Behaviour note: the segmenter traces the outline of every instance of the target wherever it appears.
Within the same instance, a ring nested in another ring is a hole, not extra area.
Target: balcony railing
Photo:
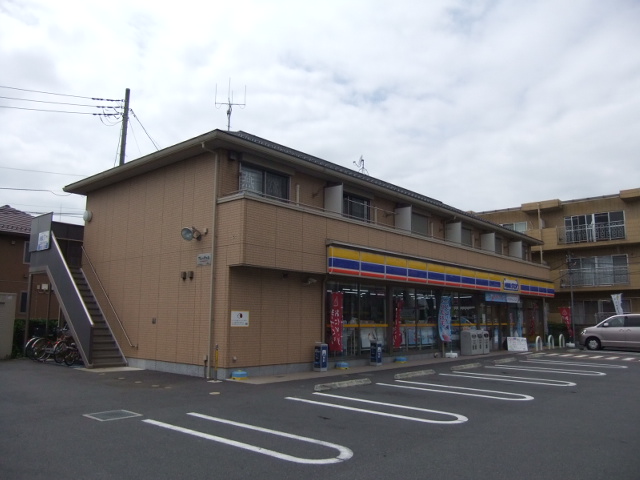
[[[624,221],[618,221],[620,222],[602,223],[587,225],[582,225],[574,227],[562,227],[558,228],[559,234],[559,243],[568,244],[591,242],[595,242],[626,239],[626,230]]]
[[[619,285],[625,285],[629,284],[629,270],[628,266],[613,267],[582,268],[577,268],[570,270],[561,270],[561,280],[560,284],[561,288],[571,288],[571,286],[576,288],[587,287],[593,287]]]

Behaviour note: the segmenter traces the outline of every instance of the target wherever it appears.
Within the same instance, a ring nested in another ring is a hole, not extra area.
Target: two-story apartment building
[[[311,369],[315,342],[328,342],[333,360],[366,357],[371,340],[383,343],[386,352],[441,351],[437,318],[443,304],[452,310],[452,334],[446,347],[455,346],[457,329],[473,326],[490,331],[493,348],[501,348],[504,337],[513,335],[542,336],[547,301],[555,296],[549,268],[532,255],[542,241],[384,181],[243,132],[213,131],[66,186],[65,191],[87,196],[83,270],[102,306],[103,311],[129,365],[196,375],[227,376],[234,369],[245,369],[251,376]]]
[[[543,244],[534,246],[532,252],[533,257],[550,267],[556,296],[549,301],[549,318],[551,322],[561,323],[560,308],[573,306],[573,323],[578,331],[582,325],[591,325],[615,313],[611,295],[622,294],[622,305],[624,312],[640,312],[640,188],[621,191],[617,194],[564,201],[558,199],[527,203],[515,208],[477,213],[481,217],[542,240]]]
[[[30,233],[33,216],[27,213],[16,209],[4,204],[0,209],[0,295],[5,295],[7,299],[11,298],[11,312],[5,312],[4,308],[9,308],[8,301],[2,308],[7,322],[21,321],[16,332],[17,337],[22,334],[23,325],[27,326],[27,336],[34,333],[41,334],[48,333],[46,319],[51,324],[62,320],[56,295],[47,274],[30,274]],[[55,234],[67,259],[72,262],[74,256],[78,257],[82,239],[83,226],[52,221],[51,229]],[[14,330],[12,325],[6,331],[10,337]],[[16,342],[17,346],[23,341],[17,338]],[[11,350],[11,341],[4,339],[8,343]]]

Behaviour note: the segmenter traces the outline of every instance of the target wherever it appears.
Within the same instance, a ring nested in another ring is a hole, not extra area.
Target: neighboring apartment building
[[[443,346],[438,333],[438,315],[442,306],[451,308],[453,347],[459,338],[459,328],[477,327],[491,332],[492,348],[501,348],[505,336],[526,336],[532,339],[543,333],[545,303],[555,295],[547,266],[531,258],[541,242],[522,233],[502,227],[428,197],[246,133],[216,130],[66,186],[65,191],[87,196],[83,270],[129,365],[196,375],[227,376],[234,370],[243,369],[253,376],[311,369],[315,342],[328,342],[332,360],[366,358],[372,341],[381,342],[387,354],[440,351]]]
[[[564,201],[550,200],[523,204],[520,208],[515,208],[477,213],[481,217],[542,240],[544,244],[533,247],[532,254],[534,258],[550,266],[556,295],[550,302],[549,320],[561,324],[560,307],[573,307],[573,321],[578,331],[584,325],[593,325],[603,318],[615,314],[612,294],[622,294],[622,305],[624,312],[640,312],[640,187],[605,196]]]
[[[29,278],[30,251],[29,245],[31,224],[33,217],[29,214],[5,205],[0,208],[0,292],[16,294],[16,305],[15,318],[25,320],[28,315],[30,319],[57,319],[59,315],[57,300],[50,287],[50,283],[46,275],[35,275]],[[66,252],[72,252],[81,245],[83,226],[54,222],[52,228]],[[32,285],[30,297],[28,294],[30,280]]]

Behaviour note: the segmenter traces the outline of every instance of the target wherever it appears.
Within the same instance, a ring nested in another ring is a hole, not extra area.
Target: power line
[[[147,136],[153,144],[155,146],[156,150],[159,150],[159,148],[155,141],[153,139],[149,134],[146,129],[142,124],[141,122],[133,110],[134,109],[130,109],[131,113],[133,116],[138,122]]]
[[[18,188],[4,187],[0,187],[0,190],[22,191],[37,192],[48,192],[53,194],[57,196],[67,196],[72,195],[71,193],[59,194],[50,190],[44,189],[36,189]]]
[[[119,113],[115,113],[111,114],[105,113],[80,112],[68,111],[56,110],[38,109],[21,107],[9,106],[0,105],[0,108],[7,108],[34,111],[57,113],[80,114],[107,117],[122,115]]]
[[[82,177],[86,177],[89,175],[75,174],[65,173],[46,171],[37,170],[29,169],[25,169],[10,167],[0,166],[0,168],[5,169],[11,170],[28,172],[41,173],[52,174],[56,175],[73,176]]]
[[[67,94],[65,94],[48,92],[35,90],[26,89],[15,87],[0,85],[0,88],[2,88],[20,91],[50,95],[78,98],[93,100],[97,101],[118,102],[122,102],[122,99],[111,99],[95,97],[90,97]]]
[[[97,108],[101,109],[114,108],[109,105],[96,105],[82,104],[63,102],[57,102],[40,100],[28,99],[14,97],[0,96],[0,99],[14,100],[27,102],[42,103],[47,104],[62,105],[75,106]]]

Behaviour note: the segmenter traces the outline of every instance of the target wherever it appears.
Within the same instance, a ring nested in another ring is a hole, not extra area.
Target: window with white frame
[[[595,286],[603,286],[629,283],[629,278],[628,259],[627,255],[611,255],[580,258],[573,258],[573,262],[569,271],[574,286],[580,286],[584,287]]]
[[[564,218],[566,239],[566,243],[592,242],[621,239],[625,238],[625,228],[624,211],[614,211],[612,212],[604,212],[592,214],[586,214],[570,216]]]
[[[506,228],[522,233],[526,232],[528,229],[528,225],[526,221],[522,222],[518,222],[502,224],[500,225]]]

